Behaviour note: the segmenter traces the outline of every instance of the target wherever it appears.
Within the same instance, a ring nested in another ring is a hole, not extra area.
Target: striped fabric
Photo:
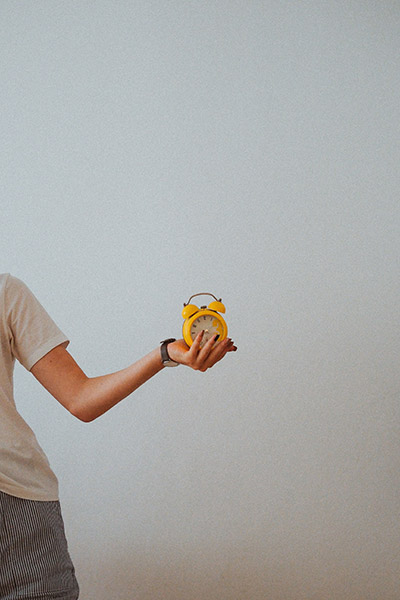
[[[80,593],[68,551],[59,501],[35,501],[22,499],[0,492],[0,600],[76,600]]]

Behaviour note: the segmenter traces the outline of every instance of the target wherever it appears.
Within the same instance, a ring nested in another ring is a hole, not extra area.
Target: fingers
[[[183,339],[172,342],[168,345],[168,352],[172,360],[196,370],[205,371],[221,360],[228,352],[236,351],[237,349],[233,342],[229,337],[221,341],[217,341],[218,336],[214,336],[210,339],[201,348],[201,343],[204,338],[204,332],[202,331],[197,335],[190,348],[187,345]]]
[[[199,332],[199,333],[196,337],[190,349],[190,352],[195,355],[197,355],[200,349],[201,342],[204,336],[204,330],[203,330]]]
[[[212,364],[214,364],[223,358],[227,353],[232,351],[236,351],[237,349],[233,342],[230,338],[227,338],[222,341],[216,344],[213,349],[208,358],[208,361],[212,360]]]
[[[217,335],[213,335],[204,345],[204,346],[200,348],[198,355],[198,357],[201,361],[205,361],[208,357],[212,351],[215,344],[218,336]]]
[[[193,368],[204,372],[218,362],[225,356],[227,352],[238,350],[230,338],[225,338],[223,341],[215,343],[219,336],[216,335],[212,336],[202,348],[200,346],[201,340],[204,337],[199,335],[195,340],[196,344],[193,358],[195,361]]]

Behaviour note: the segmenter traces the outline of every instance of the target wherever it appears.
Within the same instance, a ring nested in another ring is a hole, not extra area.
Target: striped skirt
[[[0,600],[76,600],[80,593],[68,551],[59,501],[46,502],[27,500],[8,495],[0,491]]]

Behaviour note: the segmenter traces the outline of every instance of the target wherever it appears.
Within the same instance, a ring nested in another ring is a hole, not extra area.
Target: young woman
[[[203,372],[212,367],[228,353],[237,349],[230,338],[217,343],[214,336],[201,348],[202,332],[198,335],[190,349],[183,340],[168,340],[128,367],[117,372],[93,378],[87,376],[66,349],[69,341],[24,283],[8,274],[0,275],[0,566],[0,600],[76,600],[80,593],[68,551],[58,497],[58,482],[32,431],[17,411],[13,394],[13,371],[16,358],[69,411],[80,420],[90,422],[110,409],[167,366],[181,364]]]

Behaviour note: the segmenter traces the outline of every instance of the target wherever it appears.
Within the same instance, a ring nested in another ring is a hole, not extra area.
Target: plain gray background
[[[24,279],[71,340],[70,351],[89,376],[120,369],[157,346],[163,337],[180,336],[182,303],[194,292],[211,291],[226,302],[229,330],[240,349],[204,375],[181,367],[164,371],[109,413],[88,426],[75,420],[20,366],[16,371],[17,405],[36,433],[58,475],[70,547],[85,600],[398,600],[400,587],[399,326],[400,3],[393,1],[153,1],[14,1],[0,1],[1,198],[0,269]]]

